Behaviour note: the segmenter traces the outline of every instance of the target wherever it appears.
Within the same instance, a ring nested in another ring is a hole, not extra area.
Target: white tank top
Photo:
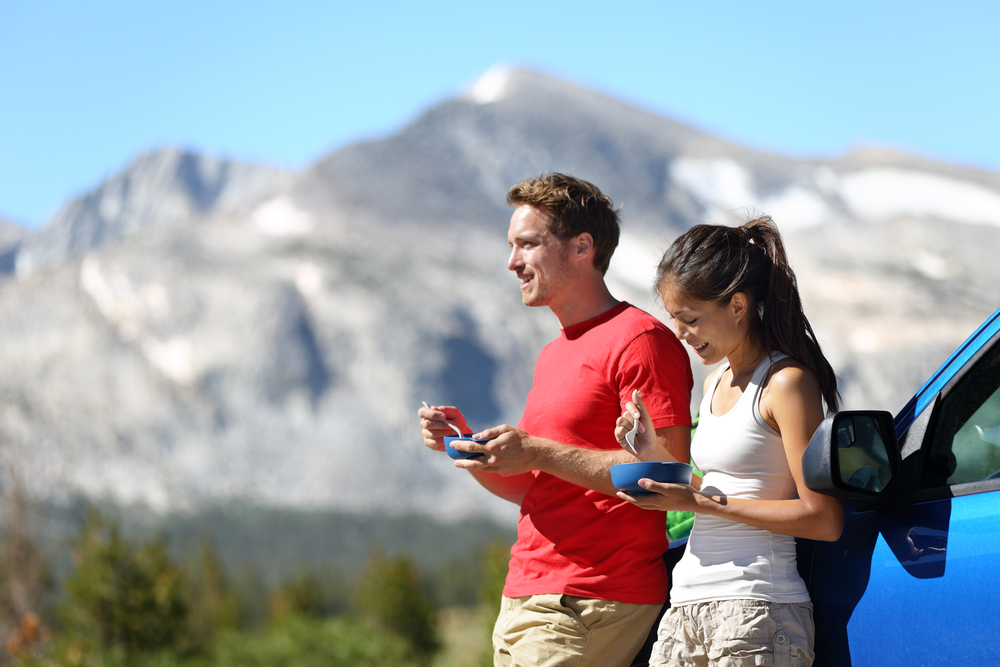
[[[737,522],[704,514],[697,514],[685,553],[674,569],[671,602],[673,606],[724,599],[753,599],[784,603],[809,601],[809,595],[796,567],[795,541],[793,537],[778,534]],[[776,353],[763,360],[754,372],[746,389],[733,408],[723,415],[712,415],[712,398],[728,363],[720,368],[715,387],[705,395],[701,403],[698,427],[691,448],[693,463],[704,472],[702,490],[727,497],[771,500],[796,498],[797,494],[780,435],[765,422],[759,411],[761,385],[771,365],[788,355]]]

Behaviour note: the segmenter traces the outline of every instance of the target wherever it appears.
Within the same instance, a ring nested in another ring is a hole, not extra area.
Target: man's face
[[[517,208],[512,215],[508,235],[511,252],[508,262],[508,269],[514,272],[520,280],[523,304],[530,306],[551,306],[568,295],[572,274],[566,246],[549,231],[545,215],[535,208],[525,205]]]

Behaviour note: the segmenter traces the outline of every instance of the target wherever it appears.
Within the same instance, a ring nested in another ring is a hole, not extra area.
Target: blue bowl
[[[472,453],[458,450],[451,448],[451,443],[457,441],[469,441],[479,443],[484,443],[489,442],[489,439],[472,439],[472,433],[468,433],[461,437],[455,436],[444,436],[445,452],[453,459],[460,459],[481,458],[484,453]]]
[[[652,493],[638,485],[639,479],[648,478],[661,483],[691,484],[692,468],[689,464],[676,462],[633,462],[622,464],[612,465],[610,471],[612,482],[615,488],[630,495],[640,495]]]

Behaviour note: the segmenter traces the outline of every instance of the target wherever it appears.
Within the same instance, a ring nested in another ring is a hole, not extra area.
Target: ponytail
[[[839,395],[836,376],[831,365],[823,353],[816,336],[804,312],[795,275],[789,264],[780,234],[769,216],[763,216],[750,221],[739,228],[747,233],[751,245],[758,246],[769,261],[767,285],[756,304],[760,329],[760,340],[765,350],[778,350],[803,363],[817,378],[825,401],[830,412],[836,412],[839,408]]]
[[[821,349],[814,332],[803,310],[795,276],[789,264],[779,232],[769,216],[760,216],[737,228],[698,224],[679,237],[665,254],[658,267],[656,282],[657,294],[669,282],[694,299],[726,305],[736,292],[743,292],[748,297],[750,312],[750,332],[767,352],[780,351],[802,363],[817,379],[829,413],[837,412],[840,403],[836,375]]]

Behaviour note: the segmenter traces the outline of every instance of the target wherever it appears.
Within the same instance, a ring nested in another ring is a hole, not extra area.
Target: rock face
[[[16,258],[21,244],[27,233],[25,229],[13,223],[0,219],[0,280],[5,275],[12,273],[14,271]]]
[[[424,512],[436,517],[513,516],[517,509],[491,497],[448,460],[423,448],[414,415],[421,401],[460,405],[475,428],[518,420],[538,350],[559,331],[550,311],[521,306],[515,279],[506,270],[507,187],[524,177],[559,170],[593,180],[622,207],[623,237],[607,278],[615,295],[662,316],[649,291],[655,264],[670,240],[696,221],[737,222],[751,209],[771,214],[782,229],[811,321],[839,375],[846,407],[898,410],[935,367],[996,308],[1000,265],[992,258],[1000,244],[1000,175],[894,154],[863,151],[832,160],[803,161],[756,152],[537,72],[491,70],[465,95],[434,107],[394,136],[341,149],[299,174],[172,150],[149,153],[64,209],[43,231],[8,243],[10,274],[0,285],[0,429],[7,472],[19,474],[35,496],[53,498],[80,493],[166,509],[237,497],[271,505]]]
[[[145,154],[137,158],[122,172],[114,176],[89,194],[73,200],[38,234],[26,242],[17,256],[16,268],[20,275],[57,266],[66,260],[114,243],[149,226],[170,224],[189,225],[205,217],[246,213],[252,206],[285,186],[289,177],[276,169],[202,156],[179,149],[168,149]]]

